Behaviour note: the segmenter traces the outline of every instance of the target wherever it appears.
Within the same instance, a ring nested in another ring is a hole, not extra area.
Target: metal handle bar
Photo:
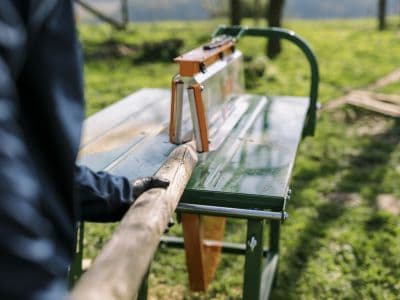
[[[314,134],[316,123],[316,116],[319,80],[319,72],[317,60],[311,48],[304,39],[300,37],[293,31],[286,29],[276,27],[264,28],[251,28],[240,26],[233,26],[229,27],[223,26],[219,26],[213,34],[213,37],[220,35],[228,35],[238,39],[243,36],[250,36],[270,38],[280,38],[288,40],[296,45],[303,53],[306,57],[309,63],[311,72],[310,95],[310,104],[307,113],[307,122],[303,132],[303,136],[312,135]]]

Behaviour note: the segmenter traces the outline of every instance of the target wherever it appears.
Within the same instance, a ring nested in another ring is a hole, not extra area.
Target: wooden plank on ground
[[[398,105],[378,100],[374,98],[374,94],[371,94],[367,92],[359,92],[356,91],[346,96],[346,103],[366,109],[379,113],[393,117],[400,117],[400,105]]]
[[[367,86],[367,89],[370,90],[375,90],[396,82],[400,81],[400,68],[397,69],[385,76],[379,79],[373,83]]]

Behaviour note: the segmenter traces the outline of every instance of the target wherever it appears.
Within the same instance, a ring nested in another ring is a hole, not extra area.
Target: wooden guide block
[[[219,217],[202,216],[191,214],[182,214],[182,222],[186,260],[189,278],[189,283],[191,291],[205,291],[213,278],[220,261],[221,255],[221,246],[207,246],[204,240],[211,240],[222,241],[223,239],[226,219]]]

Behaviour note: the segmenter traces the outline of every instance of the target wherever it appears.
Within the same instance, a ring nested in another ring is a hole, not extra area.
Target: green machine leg
[[[82,270],[83,249],[84,245],[83,243],[84,241],[84,222],[80,222],[78,225],[77,234],[77,245],[74,259],[71,265],[69,272],[69,285],[71,289],[73,286],[80,277],[83,271]]]
[[[269,249],[272,253],[277,254],[279,253],[279,247],[280,231],[281,221],[277,220],[271,220],[270,223],[270,234]]]
[[[263,263],[263,220],[257,219],[249,219],[247,227],[246,248],[244,273],[243,296],[243,300],[254,300],[260,298],[260,289]]]
[[[277,279],[278,264],[279,256],[279,245],[280,231],[281,221],[277,220],[271,220],[270,223],[269,249],[264,270],[262,275],[261,284],[261,292],[260,299],[264,300],[268,299],[272,288]]]

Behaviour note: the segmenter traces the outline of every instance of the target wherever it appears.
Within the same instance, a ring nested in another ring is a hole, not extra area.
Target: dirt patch
[[[361,204],[362,200],[361,196],[357,193],[356,193],[334,192],[336,193],[331,193],[328,197],[329,200],[334,203],[347,207],[355,207]]]
[[[376,203],[378,210],[380,210],[391,213],[392,214],[397,216],[400,215],[400,199],[391,194],[381,194],[377,196]]]
[[[366,122],[366,124],[362,126],[356,128],[356,135],[359,136],[374,136],[378,135],[383,134],[388,130],[388,122],[383,121],[378,119],[379,120],[375,119],[374,122]]]

